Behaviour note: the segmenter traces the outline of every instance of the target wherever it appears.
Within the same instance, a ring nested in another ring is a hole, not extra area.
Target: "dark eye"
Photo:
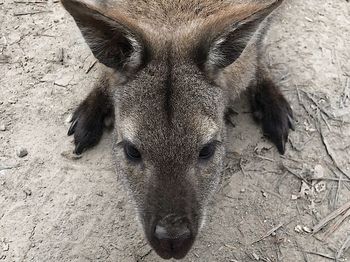
[[[125,154],[129,160],[133,161],[137,161],[141,160],[141,155],[137,148],[131,144],[129,143],[125,143],[124,146],[124,150]]]
[[[214,143],[210,143],[202,147],[202,149],[201,149],[199,154],[199,158],[203,160],[206,160],[210,158],[214,155],[216,147]]]

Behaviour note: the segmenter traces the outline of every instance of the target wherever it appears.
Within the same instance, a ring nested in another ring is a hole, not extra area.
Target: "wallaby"
[[[114,142],[113,150],[117,172],[123,179],[134,199],[145,234],[150,244],[162,258],[181,259],[188,253],[204,221],[207,206],[221,179],[225,154],[226,127],[225,114],[242,91],[248,90],[254,117],[260,121],[264,132],[277,147],[280,153],[284,153],[289,130],[293,128],[293,116],[291,108],[279,89],[272,81],[260,61],[261,34],[265,19],[283,0],[260,1],[222,0],[61,0],[64,6],[72,16],[95,57],[106,66],[101,78],[92,91],[74,112],[68,135],[74,135],[75,153],[80,154],[86,149],[95,145],[106,128],[114,126]]]

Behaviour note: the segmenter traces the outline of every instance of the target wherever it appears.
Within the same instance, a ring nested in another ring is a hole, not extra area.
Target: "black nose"
[[[177,216],[172,214],[167,216],[160,220],[158,222],[155,226],[153,235],[154,239],[155,246],[154,247],[158,254],[164,258],[169,258],[173,257],[177,259],[183,258],[189,250],[193,242],[193,236],[190,228],[190,224],[188,220],[184,217]]]

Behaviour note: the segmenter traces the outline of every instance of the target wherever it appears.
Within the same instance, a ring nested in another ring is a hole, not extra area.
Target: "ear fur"
[[[147,46],[147,42],[141,30],[129,20],[117,12],[111,13],[105,12],[98,1],[68,0],[61,0],[62,3],[66,10],[71,14],[95,57],[102,63],[107,66],[123,73],[132,73],[138,70],[147,62],[149,53]]]
[[[206,25],[206,29],[200,38],[199,45],[195,53],[195,59],[198,66],[206,71],[213,72],[226,67],[234,62],[238,59],[257,30],[261,22],[284,1],[282,0],[275,0],[274,2],[268,5],[255,4],[243,5],[230,11],[229,9],[226,14]]]

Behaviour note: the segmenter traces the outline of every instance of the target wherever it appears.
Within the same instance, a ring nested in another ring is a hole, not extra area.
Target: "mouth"
[[[188,253],[192,246],[194,242],[194,237],[189,237],[191,238],[184,239],[178,238],[180,239],[164,240],[152,239],[151,238],[150,243],[152,247],[159,256],[164,259],[169,259],[173,258],[178,260],[184,258]]]

